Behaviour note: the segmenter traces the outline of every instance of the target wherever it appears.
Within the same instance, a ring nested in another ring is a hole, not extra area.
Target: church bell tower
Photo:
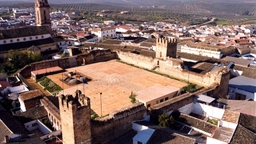
[[[36,0],[35,3],[36,20],[36,25],[39,26],[48,26],[49,28],[51,27],[50,12],[50,6],[48,2],[48,0]]]

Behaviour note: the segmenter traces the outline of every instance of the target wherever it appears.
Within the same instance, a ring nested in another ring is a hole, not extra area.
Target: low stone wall
[[[120,110],[112,112],[110,115],[102,119],[98,120],[93,120],[91,124],[92,134],[92,143],[105,143],[121,136],[126,133],[130,130],[132,129],[132,121],[136,120],[140,120],[144,118],[146,115],[147,110],[146,109],[143,103],[137,103],[127,107],[126,107]]]
[[[23,84],[27,86],[29,89],[30,90],[34,90],[35,89],[24,77],[20,74],[17,75],[20,80],[21,80]]]
[[[199,129],[210,134],[212,134],[217,127],[217,126],[212,124],[200,119],[193,117],[192,116],[181,113],[181,114],[178,120],[177,121]]]
[[[159,104],[155,105],[150,108],[150,112],[151,120],[154,122],[158,122],[158,116],[164,113],[166,113],[172,110],[177,110],[182,107],[192,103],[194,100],[194,96],[192,95],[194,94],[188,93],[181,95],[177,97],[170,99]]]

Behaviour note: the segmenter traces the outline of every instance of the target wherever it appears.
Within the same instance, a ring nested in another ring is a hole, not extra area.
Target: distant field
[[[214,22],[218,25],[231,25],[231,23],[229,21],[221,19],[219,19]]]

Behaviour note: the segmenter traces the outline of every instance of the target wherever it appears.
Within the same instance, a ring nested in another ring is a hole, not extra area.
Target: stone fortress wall
[[[188,71],[183,68],[183,63],[181,60],[168,57],[166,59],[158,58],[153,58],[140,55],[129,52],[123,52],[119,51],[113,52],[109,50],[99,50],[97,51],[93,51],[87,54],[83,54],[72,57],[38,62],[27,66],[18,72],[22,76],[27,78],[30,77],[31,71],[55,66],[59,66],[64,69],[81,65],[110,60],[119,59],[124,62],[148,69],[153,70],[181,79],[207,87],[214,85],[223,85],[225,87],[219,86],[219,89],[223,91],[224,96],[226,89],[225,85],[227,85],[226,79],[229,78],[229,72],[225,69],[217,69],[204,75]],[[138,103],[111,113],[110,115],[98,120],[91,120],[88,107],[83,108],[73,107],[69,110],[68,107],[60,107],[61,122],[63,135],[65,139],[65,133],[72,135],[72,138],[66,138],[65,141],[70,144],[75,143],[74,139],[80,143],[86,141],[90,143],[103,143],[114,139],[122,135],[131,130],[132,126],[131,122],[135,120],[140,120],[147,114],[147,110],[142,103]],[[169,105],[155,105],[153,111],[156,115],[160,112],[166,111],[172,109],[177,109],[192,102],[193,102],[193,96],[188,93],[188,96],[182,97],[176,102],[172,104],[173,98],[165,102]],[[85,135],[87,139],[79,139],[79,137]],[[79,126],[80,128],[69,130],[75,126]],[[81,117],[85,117],[87,120],[82,120]],[[215,93],[219,94],[221,93],[217,92]],[[69,103],[72,105],[75,103]],[[79,111],[75,110],[79,108]]]
[[[63,138],[64,143],[72,144],[83,143],[105,143],[123,135],[132,129],[132,120],[138,120],[142,119],[147,115],[147,111],[143,103],[137,103],[113,112],[109,115],[100,119],[95,120],[91,120],[90,110],[90,99],[81,93],[81,91],[78,91],[78,94],[64,96],[64,95],[60,96],[59,99],[61,123]]]
[[[121,109],[113,112],[108,116],[98,120],[93,120],[91,125],[92,131],[92,143],[104,143],[119,137],[126,133],[130,130],[132,129],[132,121],[136,120],[140,120],[144,118],[146,116],[147,112],[147,111],[143,103],[137,103]]]

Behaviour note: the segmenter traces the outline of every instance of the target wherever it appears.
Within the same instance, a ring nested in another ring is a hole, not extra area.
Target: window
[[[157,104],[160,102],[157,100],[156,103]]]
[[[24,42],[26,39],[27,38],[23,38]]]
[[[11,44],[13,41],[14,40],[10,40]]]
[[[30,37],[30,40],[32,40],[32,37]]]
[[[168,97],[166,97],[165,100],[166,102],[168,99]]]
[[[38,39],[38,36],[36,36],[36,39]]]
[[[44,36],[41,36],[41,38],[44,38]]]
[[[18,42],[21,40],[17,39],[17,43]]]
[[[3,42],[4,43],[6,43],[5,39]]]
[[[164,99],[162,99],[161,98],[160,103],[164,101]]]
[[[147,107],[148,108],[152,105],[148,104]]]

